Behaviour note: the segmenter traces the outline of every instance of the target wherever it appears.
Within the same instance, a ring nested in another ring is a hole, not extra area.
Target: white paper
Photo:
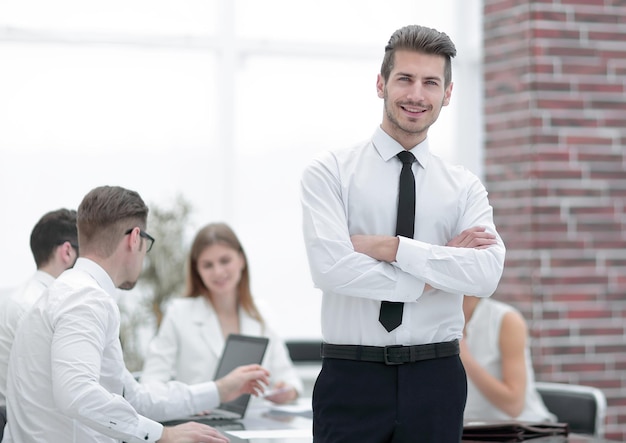
[[[261,438],[268,439],[277,438],[275,439],[284,438],[312,438],[312,434],[311,429],[279,429],[275,430],[225,430],[224,432],[238,438],[245,439],[257,439]]]

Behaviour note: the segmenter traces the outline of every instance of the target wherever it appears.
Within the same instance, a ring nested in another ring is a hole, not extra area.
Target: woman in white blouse
[[[302,390],[302,383],[296,372],[284,342],[265,323],[253,300],[250,288],[248,263],[243,249],[233,230],[225,223],[213,223],[202,228],[197,234],[193,242],[187,264],[187,282],[184,297],[174,299],[167,309],[157,334],[150,343],[141,376],[141,382],[176,380],[191,384],[211,380],[213,376],[227,336],[232,333],[259,336],[267,336],[270,340],[263,364],[270,372],[274,394],[265,398],[276,403],[285,403],[295,400]]]
[[[535,387],[535,379],[531,361],[526,322],[519,311],[507,304],[488,298],[479,298],[465,295],[463,305],[466,322],[460,355],[467,374],[468,384],[467,402],[464,415],[466,420],[498,420],[515,419],[527,421],[555,421],[555,416],[548,411]]]

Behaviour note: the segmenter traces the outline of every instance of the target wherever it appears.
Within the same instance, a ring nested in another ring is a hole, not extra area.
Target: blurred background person
[[[251,292],[249,266],[243,247],[233,230],[225,223],[212,223],[200,229],[193,241],[187,262],[186,289],[183,297],[174,299],[167,309],[158,331],[149,346],[140,380],[143,382],[177,380],[187,383],[197,383],[212,380],[228,334],[239,334],[269,337],[269,345],[262,365],[269,370],[273,381],[270,392],[265,398],[278,404],[294,401],[302,391],[302,383],[294,367],[284,342],[265,322],[254,302]]]
[[[35,302],[49,285],[65,270],[72,267],[78,257],[78,238],[76,223],[76,211],[63,208],[46,213],[41,217],[32,230],[30,238],[30,246],[35,262],[37,270],[31,278],[10,295],[3,297],[0,301],[0,406],[6,406],[6,389],[8,362],[11,349],[18,325],[24,314]]]
[[[479,298],[465,295],[462,303],[466,322],[460,355],[466,371],[468,380],[467,400],[464,415],[466,419],[493,420],[517,419],[527,421],[556,421],[556,417],[548,411],[535,387],[535,379],[530,354],[527,325],[521,313],[511,306],[490,298]]]

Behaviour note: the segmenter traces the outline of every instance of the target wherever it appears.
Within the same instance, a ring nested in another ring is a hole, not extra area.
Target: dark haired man
[[[78,243],[76,221],[76,211],[63,208],[46,213],[40,218],[31,231],[30,246],[37,269],[34,275],[22,286],[0,301],[0,407],[5,406],[6,402],[6,381],[9,357],[18,324],[25,313],[35,302],[49,285],[64,271],[73,266],[78,256]]]

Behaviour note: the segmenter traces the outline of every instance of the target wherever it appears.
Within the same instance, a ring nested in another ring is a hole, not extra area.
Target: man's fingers
[[[486,232],[486,228],[478,226],[465,230],[447,243],[447,246],[469,248],[483,249],[491,245],[496,243],[495,235],[488,232]]]

